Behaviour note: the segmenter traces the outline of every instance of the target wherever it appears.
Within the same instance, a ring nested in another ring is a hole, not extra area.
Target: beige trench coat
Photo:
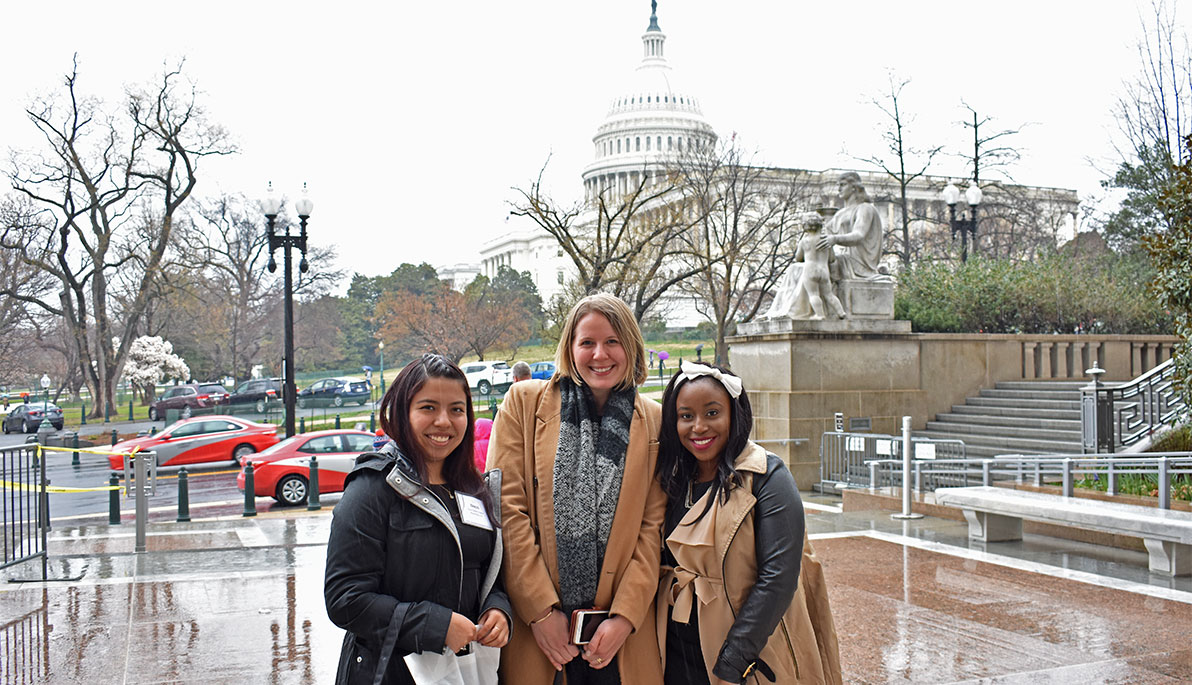
[[[515,612],[513,634],[500,659],[503,681],[512,685],[549,685],[556,671],[537,645],[528,623],[559,604],[558,574],[553,509],[553,470],[559,435],[561,394],[557,386],[547,381],[523,381],[512,386],[493,429],[487,467],[503,470],[501,506],[505,549],[505,585]],[[655,477],[661,408],[656,402],[637,396],[631,425],[622,485],[597,588],[596,604],[628,619],[634,628],[618,655],[621,680],[625,685],[662,685],[661,659],[654,633],[654,605],[661,555],[661,528],[667,500]]]
[[[766,472],[766,451],[751,441],[735,462],[735,469],[744,476],[744,487],[733,490],[726,504],[718,497],[706,515],[692,525],[688,525],[704,510],[704,498],[696,502],[666,542],[680,567],[663,578],[658,598],[657,631],[661,654],[665,654],[667,604],[673,604],[675,616],[682,616],[692,608],[697,611],[701,646],[711,682],[722,683],[711,674],[736,613],[745,602],[757,578],[757,569],[752,511],[756,499],[752,493],[752,478]],[[775,671],[777,685],[841,683],[838,645],[822,570],[805,532],[800,577],[792,602],[759,656]],[[748,682],[761,685],[770,681],[757,673]]]

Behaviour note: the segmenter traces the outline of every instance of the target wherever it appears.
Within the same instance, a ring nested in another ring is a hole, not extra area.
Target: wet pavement
[[[846,683],[1175,683],[1192,681],[1192,581],[1149,575],[1144,553],[1028,535],[1020,542],[970,546],[963,523],[931,517],[907,522],[892,520],[886,512],[840,512],[839,499],[808,497],[808,529],[825,567],[839,635]],[[327,620],[322,599],[323,564],[331,513],[290,509],[253,518],[225,517],[186,523],[156,522],[149,525],[148,552],[134,555],[134,526],[56,524],[50,538],[49,575],[58,578],[82,575],[80,580],[0,584],[0,683],[327,683],[333,680],[342,632]],[[0,578],[40,576],[40,563],[0,571]]]

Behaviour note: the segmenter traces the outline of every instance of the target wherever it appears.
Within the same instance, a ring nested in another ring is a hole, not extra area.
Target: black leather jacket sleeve
[[[429,601],[403,602],[385,591],[385,563],[391,556],[390,545],[397,544],[389,529],[389,510],[398,498],[385,483],[381,472],[358,471],[351,478],[339,503],[335,506],[328,544],[324,593],[329,618],[338,626],[354,634],[373,650],[378,650],[384,643],[392,619],[397,616],[396,652],[400,654],[427,651],[440,651],[444,646],[452,612],[448,608]],[[408,550],[408,554],[417,555],[417,550]]]
[[[754,491],[757,500],[753,512],[758,578],[739,611],[722,647],[713,672],[718,678],[730,682],[739,682],[745,670],[758,656],[789,606],[796,592],[801,563],[805,525],[803,506],[794,477],[777,456],[768,455],[766,474],[754,474]]]

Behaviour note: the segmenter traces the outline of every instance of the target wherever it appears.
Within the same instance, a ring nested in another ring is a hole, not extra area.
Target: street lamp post
[[[281,200],[273,194],[272,183],[262,204],[266,218],[270,257],[267,267],[271,274],[276,271],[277,265],[272,253],[280,247],[283,251],[284,273],[284,352],[283,365],[284,373],[283,398],[285,410],[285,433],[287,438],[295,435],[295,409],[296,393],[294,375],[293,306],[292,248],[298,248],[302,255],[298,269],[304,274],[309,268],[306,258],[307,236],[307,221],[313,209],[313,202],[307,197],[304,183],[303,195],[295,205],[300,221],[300,235],[291,235],[288,224],[283,235],[275,232],[275,221],[281,207]]]
[[[384,364],[384,355],[383,357],[384,344],[383,340],[378,342],[378,346],[380,358],[380,388],[382,399],[385,393]]]
[[[971,212],[971,218],[967,219],[962,218],[958,219],[956,213],[956,206],[960,196],[960,190],[955,184],[949,183],[940,194],[949,208],[952,238],[955,239],[957,232],[961,233],[962,249],[961,255],[963,263],[967,261],[968,245],[968,237],[971,233],[974,253],[976,250],[977,213],[982,197],[982,192],[975,179],[965,191],[964,195]]]

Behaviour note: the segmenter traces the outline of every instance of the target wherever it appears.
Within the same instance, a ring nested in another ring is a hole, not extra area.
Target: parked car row
[[[210,410],[225,406],[254,409],[257,413],[264,413],[271,407],[280,403],[283,398],[282,378],[263,378],[246,381],[230,393],[219,383],[191,383],[174,386],[165,391],[149,408],[149,418],[153,421],[165,419],[169,410],[177,410],[180,418],[189,418],[198,410]],[[302,408],[322,405],[340,407],[349,404],[365,405],[371,400],[372,386],[368,381],[348,378],[326,378],[318,381],[297,393],[297,407]]]

